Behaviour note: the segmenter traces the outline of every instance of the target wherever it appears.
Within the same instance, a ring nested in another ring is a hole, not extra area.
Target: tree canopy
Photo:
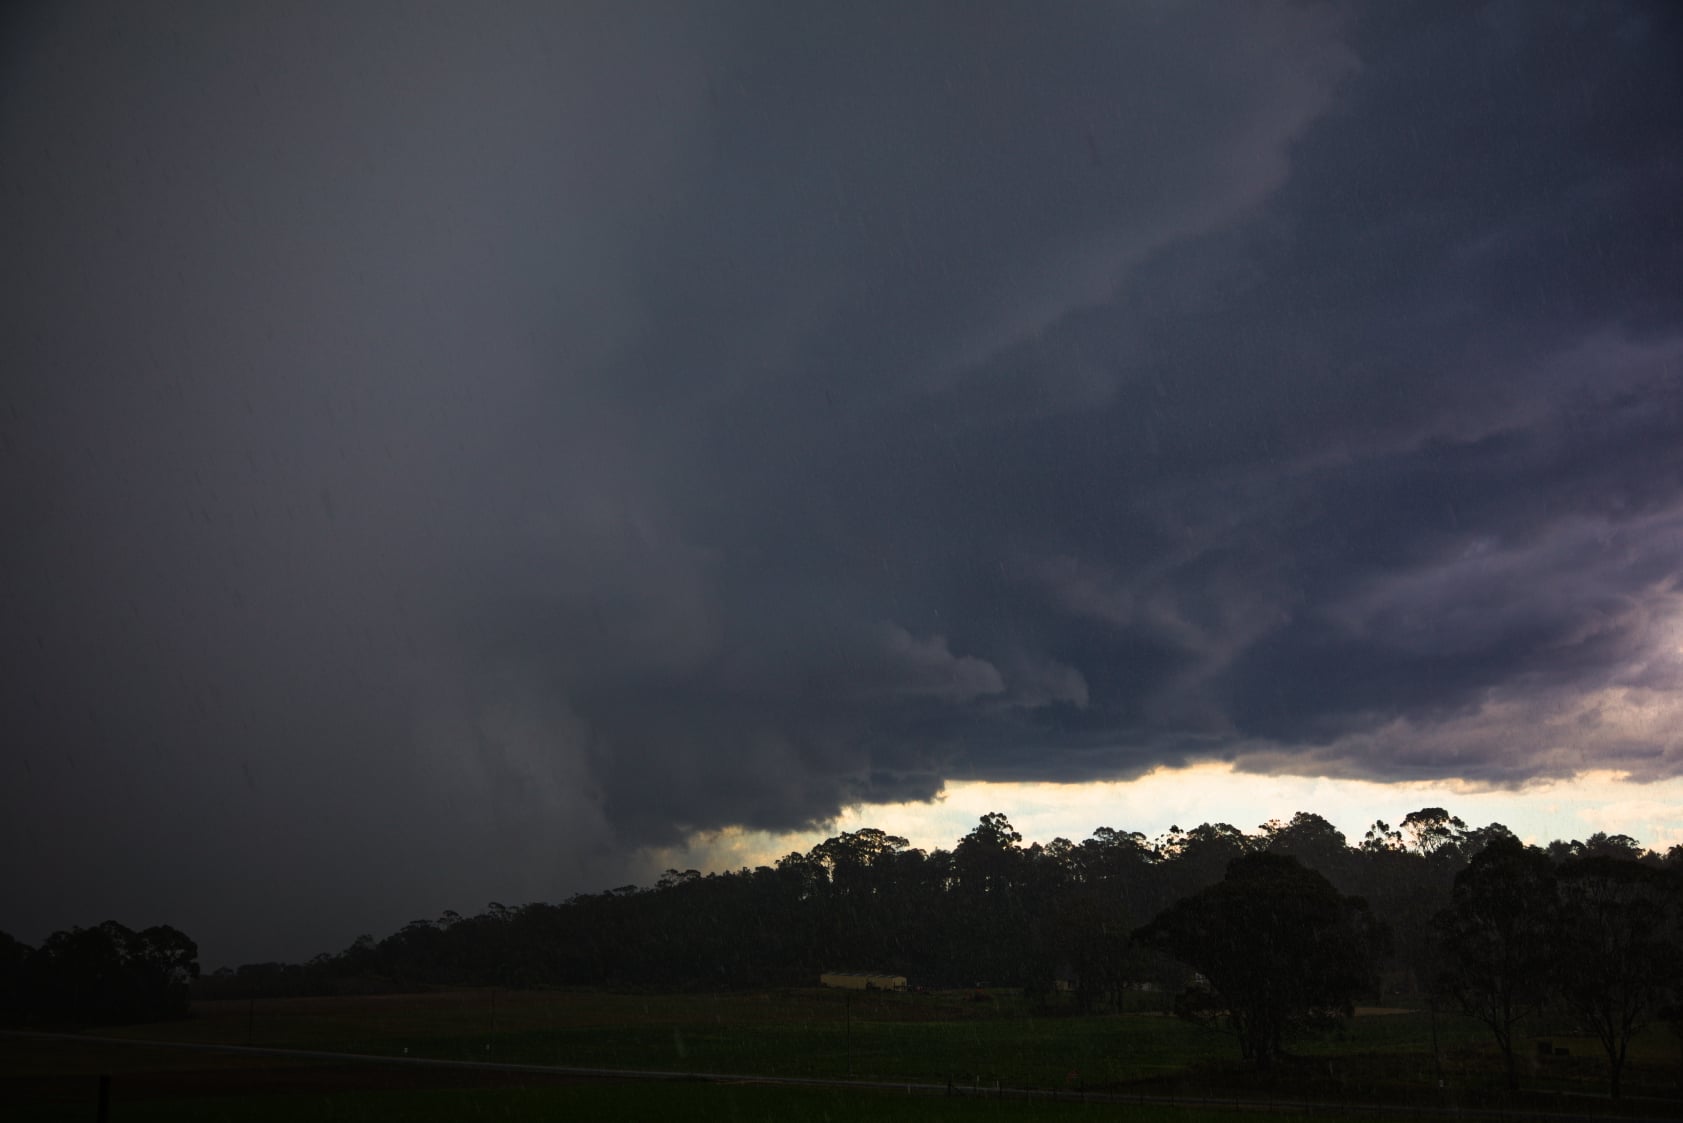
[[[1357,994],[1374,990],[1383,937],[1362,899],[1341,895],[1328,879],[1288,856],[1258,851],[1231,860],[1224,880],[1174,904],[1135,933],[1135,939],[1194,968],[1202,978],[1186,993],[1183,1009],[1189,1014],[1227,1021],[1238,1039],[1244,1056],[1264,1066],[1280,1054],[1288,1031],[1350,1014]]]

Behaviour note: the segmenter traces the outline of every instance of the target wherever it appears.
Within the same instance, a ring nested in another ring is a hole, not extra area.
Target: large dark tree
[[[198,976],[197,946],[179,930],[161,925],[137,932],[108,920],[95,928],[77,928],[53,933],[28,958],[23,966],[25,1002],[30,1012],[39,1019],[85,1023],[145,1021],[184,1016],[188,1010],[190,981]]]
[[[1288,1031],[1352,1014],[1354,996],[1371,987],[1382,939],[1363,901],[1340,894],[1324,876],[1281,854],[1253,853],[1232,860],[1222,881],[1174,904],[1135,934],[1138,942],[1179,959],[1208,981],[1204,1002],[1195,991],[1186,1010],[1194,1016],[1222,1015],[1238,1037],[1242,1055],[1264,1067],[1279,1056]]]
[[[1425,856],[1458,855],[1468,836],[1468,831],[1465,822],[1440,807],[1428,807],[1406,814],[1400,826],[1400,834],[1410,849]]]
[[[955,845],[952,859],[956,882],[948,897],[949,947],[962,950],[958,960],[969,965],[975,978],[963,980],[991,982],[1020,981],[1029,957],[1026,942],[1031,914],[1026,893],[1030,858],[1020,845],[1022,838],[1003,813],[994,812],[983,815],[977,825]]]
[[[1078,1005],[1085,1012],[1101,1001],[1119,1007],[1124,983],[1141,977],[1129,949],[1129,934],[1162,907],[1157,881],[1159,856],[1142,835],[1100,827],[1085,841],[1067,853],[1069,876],[1048,928],[1058,967],[1073,981]]]
[[[31,953],[30,948],[7,933],[0,931],[0,1019],[9,1021],[22,1014],[24,1007],[25,967]]]
[[[1556,976],[1560,997],[1583,1029],[1600,1040],[1609,1060],[1609,1090],[1614,1099],[1620,1096],[1622,1074],[1631,1040],[1665,1005],[1678,975],[1683,951],[1674,940],[1671,912],[1675,904],[1663,871],[1636,861],[1603,855],[1567,860],[1558,871],[1561,917]]]
[[[1264,847],[1270,852],[1294,856],[1305,866],[1322,874],[1340,888],[1348,889],[1349,868],[1354,858],[1343,833],[1318,814],[1299,811],[1287,822],[1272,821],[1261,826]]]
[[[1441,991],[1490,1028],[1504,1056],[1508,1087],[1517,1088],[1513,1033],[1518,1022],[1536,1012],[1546,1000],[1559,929],[1553,864],[1543,852],[1510,837],[1494,840],[1455,878],[1452,904],[1433,919],[1443,953],[1443,967],[1437,981]]]

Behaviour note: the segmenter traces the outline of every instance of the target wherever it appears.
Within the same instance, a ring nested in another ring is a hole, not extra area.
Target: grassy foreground
[[[730,1120],[734,1123],[959,1123],[1026,1123],[1031,1120],[1089,1120],[1119,1112],[1134,1123],[1238,1123],[1259,1118],[1255,1112],[1161,1105],[1114,1107],[1061,1102],[933,1097],[847,1089],[770,1087],[758,1085],[588,1082],[556,1087],[471,1087],[341,1092],[299,1091],[192,1097],[114,1098],[113,1118],[128,1123],[279,1123],[291,1120],[326,1120],[380,1123],[407,1121],[495,1120],[516,1123],[577,1119],[632,1121]],[[95,1095],[88,1089],[81,1095],[16,1104],[25,1112],[16,1117],[48,1123],[92,1120]],[[1316,1116],[1331,1123],[1354,1123],[1354,1117]]]
[[[1558,1035],[1569,1056],[1525,1060],[1529,1097],[1511,1101],[1499,1092],[1499,1067],[1483,1027],[1464,1019],[1414,1010],[1371,1011],[1334,1032],[1296,1042],[1294,1065],[1267,1078],[1241,1068],[1232,1039],[1154,1012],[1092,1018],[1030,1008],[1017,996],[854,994],[813,989],[762,993],[655,995],[570,991],[508,992],[479,989],[409,995],[203,1003],[189,1021],[95,1031],[140,1041],[247,1045],[452,1060],[690,1072],[948,1083],[961,1091],[1003,1087],[1055,1090],[1065,1102],[738,1084],[570,1079],[193,1052],[166,1048],[0,1039],[0,1097],[24,1119],[92,1119],[98,1075],[112,1076],[113,1120],[681,1118],[830,1120],[1095,1118],[1094,1111],[1147,1121],[1258,1118],[1252,1113],[1138,1104],[1098,1106],[1075,1103],[1081,1092],[1320,1101],[1345,1107],[1316,1118],[1375,1118],[1374,1104],[1599,1111],[1600,1057],[1592,1042]],[[1677,1116],[1677,1044],[1662,1030],[1642,1038],[1631,1076],[1646,1115]]]
[[[496,992],[480,989],[412,995],[200,1004],[194,1020],[114,1030],[117,1035],[154,1040],[263,1045],[450,1059],[675,1071],[923,1081],[1042,1088],[1073,1086],[1116,1088],[1167,1078],[1233,1059],[1236,1047],[1228,1036],[1152,1012],[1099,1018],[1037,1014],[1015,995],[990,994],[980,1002],[970,992],[926,995],[800,990],[763,993],[651,995],[564,991]],[[1300,1044],[1309,1053],[1428,1054],[1432,1032],[1423,1013],[1405,1012],[1355,1019],[1344,1032]],[[1459,1020],[1440,1024],[1440,1037],[1470,1041],[1483,1031]]]

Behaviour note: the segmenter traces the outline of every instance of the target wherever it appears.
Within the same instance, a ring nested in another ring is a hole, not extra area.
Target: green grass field
[[[827,1077],[1002,1083],[1024,1087],[1062,1086],[1073,1073],[1089,1087],[1114,1087],[1174,1075],[1236,1056],[1228,1036],[1154,1013],[1103,1017],[1037,1016],[1018,999],[1001,995],[979,1004],[969,994],[909,995],[812,990],[722,995],[657,995],[469,990],[423,995],[200,1004],[200,1018],[115,1031],[119,1035],[150,1039],[260,1045],[536,1064]],[[1426,1052],[1431,1038],[1425,1014],[1411,1012],[1357,1018],[1341,1033],[1298,1043],[1305,1053]],[[1452,1042],[1474,1041],[1483,1031],[1475,1025],[1443,1019],[1439,1036]]]
[[[854,1090],[786,1088],[749,1085],[635,1083],[619,1084],[592,1083],[558,1088],[517,1087],[360,1092],[325,1094],[307,1091],[246,1096],[147,1099],[122,1102],[112,1117],[130,1123],[266,1123],[297,1120],[334,1120],[361,1123],[398,1123],[402,1121],[495,1120],[517,1123],[574,1119],[627,1121],[728,1120],[743,1123],[1017,1123],[1045,1119],[1079,1121],[1120,1115],[1132,1123],[1237,1123],[1258,1118],[1256,1112],[1162,1105],[1122,1106],[984,1099],[951,1099]],[[25,1118],[50,1123],[93,1119],[94,1101],[90,1095],[34,1108]],[[1316,1116],[1330,1123],[1354,1123],[1360,1116]]]
[[[1421,1009],[1359,1015],[1337,1030],[1294,1042],[1294,1062],[1269,1075],[1240,1066],[1232,1038],[1157,1013],[1094,1016],[1034,1009],[1012,995],[854,993],[805,989],[760,993],[653,995],[573,991],[508,992],[479,989],[413,995],[204,1003],[186,1021],[95,1031],[137,1041],[265,1046],[421,1058],[583,1067],[917,1082],[974,1090],[994,1087],[1153,1096],[1309,1099],[1344,1107],[1352,1118],[1374,1118],[1371,1104],[1539,1106],[1538,1093],[1571,1093],[1571,1111],[1595,1110],[1605,1067],[1594,1042],[1557,1033],[1550,1038],[1571,1056],[1538,1061],[1528,1039],[1524,1073],[1530,1099],[1505,1100],[1496,1055],[1481,1024],[1440,1012],[1435,1022],[1440,1061],[1433,1054],[1433,1018]],[[1027,1119],[1083,1110],[1082,1104],[739,1084],[566,1080],[195,1052],[149,1047],[0,1039],[0,1096],[29,1110],[18,1118],[90,1119],[98,1074],[113,1076],[114,1119],[525,1119],[530,1118]],[[1626,1086],[1651,1114],[1678,1115],[1679,1046],[1672,1034],[1656,1029],[1639,1041]],[[1128,1119],[1218,1119],[1232,1116],[1163,1106],[1125,1106]]]

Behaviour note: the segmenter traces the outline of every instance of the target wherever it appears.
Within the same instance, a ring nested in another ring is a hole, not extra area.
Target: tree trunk
[[[1626,1049],[1624,1043],[1614,1044],[1613,1040],[1608,1038],[1606,1045],[1609,1062],[1609,1081],[1610,1097],[1614,1100],[1619,1100],[1621,1096],[1621,1080],[1622,1070],[1626,1057]]]

